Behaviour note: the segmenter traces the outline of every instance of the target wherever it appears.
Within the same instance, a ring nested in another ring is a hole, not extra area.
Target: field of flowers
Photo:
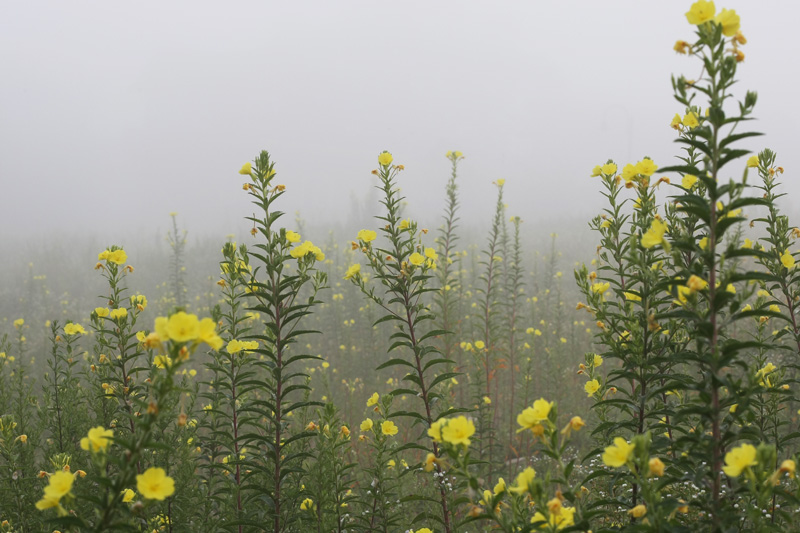
[[[762,134],[750,131],[757,93],[740,91],[735,79],[746,43],[737,13],[697,0],[685,14],[695,39],[676,42],[675,52],[687,55],[698,78],[673,77],[676,115],[653,127],[672,127],[680,150],[672,166],[644,157],[637,162],[602,161],[586,176],[605,198],[602,213],[588,221],[595,238],[580,250],[562,250],[555,234],[536,252],[522,220],[507,211],[503,179],[497,179],[492,221],[482,235],[468,235],[460,225],[458,168],[467,163],[459,150],[445,153],[452,170],[442,195],[446,208],[439,218],[419,222],[407,216],[401,191],[404,167],[388,150],[378,154],[372,182],[380,191],[380,214],[372,226],[343,235],[330,231],[315,244],[305,238],[316,233],[299,218],[290,223],[280,209],[286,188],[271,154],[264,150],[228,179],[253,201],[250,236],[191,248],[174,212],[167,256],[153,250],[138,258],[117,244],[95,250],[75,269],[61,264],[59,279],[41,274],[39,256],[0,309],[0,532],[336,532],[799,531],[800,487],[796,478],[800,280],[793,250],[800,232],[778,209],[782,169],[769,148],[753,154],[739,146]],[[100,295],[50,293],[78,283]],[[574,281],[561,273],[575,264]]]

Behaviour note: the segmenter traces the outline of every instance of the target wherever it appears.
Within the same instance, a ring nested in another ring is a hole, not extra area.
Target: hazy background
[[[671,163],[678,150],[669,121],[682,108],[671,98],[670,73],[699,76],[699,64],[671,50],[676,39],[692,40],[693,32],[684,15],[692,1],[432,2],[319,1],[309,2],[14,2],[0,1],[0,251],[7,264],[24,239],[28,243],[74,240],[86,236],[120,243],[144,234],[164,236],[174,210],[191,235],[221,240],[229,233],[245,234],[249,209],[237,170],[264,148],[277,160],[278,180],[289,188],[282,208],[291,214],[297,209],[313,225],[363,221],[375,208],[367,202],[378,152],[387,148],[406,169],[401,181],[412,213],[433,227],[438,220],[450,165],[443,153],[460,149],[467,157],[461,167],[462,218],[467,226],[489,221],[494,179],[505,178],[510,213],[522,216],[529,234],[582,226],[602,205],[597,183],[588,178],[591,167],[611,157],[623,165],[649,154],[660,167]],[[795,34],[800,8],[796,2],[730,0],[716,5],[738,10],[747,40],[739,90],[758,89],[755,128],[769,134],[750,145],[777,150],[791,198],[800,196],[800,184],[792,178],[799,162],[797,84],[800,77],[800,45]]]

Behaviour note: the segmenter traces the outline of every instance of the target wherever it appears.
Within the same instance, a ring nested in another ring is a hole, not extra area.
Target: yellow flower
[[[482,350],[485,348],[485,344],[483,341],[477,340],[479,341],[475,341],[475,348],[477,348],[478,350]]]
[[[673,47],[673,50],[681,54],[687,54],[691,49],[691,45],[687,42],[682,40],[678,40]],[[677,124],[680,124],[680,117],[676,114],[677,119]],[[673,118],[673,125],[672,123],[673,128],[678,129]]]
[[[515,486],[510,487],[509,491],[516,494],[522,494],[528,491],[530,482],[535,478],[536,474],[535,470],[531,467],[527,467],[521,472],[518,475],[515,482]]]
[[[97,307],[99,308],[95,308],[95,314],[99,317],[101,318],[106,317],[109,315],[109,309],[104,307]]]
[[[156,467],[152,467],[147,469],[144,473],[136,476],[138,492],[145,498],[155,500],[163,500],[170,496],[174,493],[174,481],[171,477],[167,476],[164,469]]]
[[[633,508],[628,511],[628,514],[633,516],[635,518],[641,518],[645,516],[647,512],[646,506],[643,504],[639,504]]]
[[[449,443],[456,445],[462,444],[467,446],[471,443],[469,438],[475,433],[475,427],[473,421],[463,416],[459,416],[455,418],[448,420],[446,425],[442,428],[441,432],[442,440]]]
[[[532,429],[543,421],[547,420],[553,405],[553,402],[547,402],[543,397],[534,402],[532,407],[529,407],[524,410],[518,415],[517,420],[518,424],[523,427],[518,431],[522,431],[526,429]]]
[[[714,17],[714,21],[722,26],[722,34],[729,37],[736,35],[740,27],[740,17],[734,10],[730,10],[723,8],[720,13]]]
[[[616,437],[614,440],[614,445],[605,448],[602,458],[605,465],[616,468],[623,466],[627,463],[634,449],[634,445],[630,444],[623,437]]]
[[[424,464],[424,468],[426,472],[430,472],[435,468],[436,460],[436,456],[432,453],[428,453],[425,460]]]
[[[132,502],[135,496],[135,492],[132,489],[128,488],[127,488],[122,491],[123,499],[122,498],[123,503],[127,503]]]
[[[682,178],[682,182],[681,184],[683,188],[687,190],[691,190],[694,186],[698,180],[697,176],[691,174],[687,174]]]
[[[617,169],[617,165],[613,163],[608,163],[604,165],[603,165],[601,169],[602,173],[609,176],[614,175]]]
[[[367,243],[372,241],[376,239],[377,235],[375,231],[363,229],[358,232],[357,237],[360,240]]]
[[[505,179],[501,179],[503,178],[496,180],[496,184],[501,187],[505,184]]]
[[[388,152],[384,151],[379,155],[378,160],[379,164],[383,166],[387,166],[391,164],[393,160],[393,155]]]
[[[383,435],[387,435],[392,436],[398,434],[398,429],[396,425],[391,421],[387,420],[381,423],[381,431]]]
[[[562,434],[569,436],[572,431],[578,431],[584,427],[585,423],[580,416],[573,416],[570,420],[562,430]]]
[[[412,533],[434,533],[428,528],[421,528],[417,530]],[[457,154],[461,152],[456,152]]]
[[[664,463],[659,458],[655,457],[650,459],[648,464],[649,470],[649,474],[652,476],[659,476],[657,477],[663,476],[665,468]]]
[[[64,496],[70,493],[74,480],[74,474],[62,470],[57,472],[50,476],[48,485],[44,490],[43,498],[36,503],[36,509],[43,510],[56,507],[59,508],[59,514],[61,515],[63,510],[60,505],[60,499]]]
[[[362,432],[366,432],[370,431],[373,427],[374,424],[372,419],[368,418],[367,417],[360,425],[360,429]]]
[[[286,238],[289,243],[296,243],[300,241],[301,240],[301,236],[300,234],[290,230],[287,230],[285,233]]]
[[[651,248],[659,244],[666,245],[666,241],[664,237],[667,229],[667,224],[664,222],[656,218],[652,222],[650,227],[641,238],[641,245],[646,248]]]
[[[346,280],[350,279],[360,274],[360,270],[361,268],[360,264],[354,264],[349,267],[346,272],[344,278]]]
[[[636,177],[637,173],[637,167],[632,164],[627,164],[623,169],[622,173],[622,177],[628,184]]]
[[[694,112],[690,112],[684,116],[682,121],[683,125],[691,129],[695,128],[699,125],[699,121],[697,116]]]
[[[171,366],[172,362],[171,358],[166,355],[157,355],[153,361],[154,366],[160,369],[164,369]]]
[[[419,266],[423,264],[425,259],[424,256],[416,252],[415,252],[409,257],[409,261],[412,265]]]
[[[109,316],[110,319],[115,320],[123,319],[128,316],[127,315],[127,309],[125,308],[118,308],[110,311]]]
[[[313,511],[314,503],[313,505],[313,500],[309,498],[307,498],[302,501],[300,508],[302,510],[309,511]]]
[[[796,465],[794,461],[789,459],[790,460],[785,460],[781,463],[780,468],[780,472],[788,473],[791,478],[794,479],[796,474]]]
[[[781,262],[785,268],[790,269],[795,266],[795,260],[792,254],[787,250],[781,255]],[[65,330],[66,333],[66,327]]]
[[[586,393],[587,393],[588,397],[592,397],[600,388],[600,384],[597,379],[593,379],[585,384],[584,388]]]
[[[592,285],[591,288],[594,293],[601,294],[605,293],[610,287],[610,283],[608,282],[597,282]]]
[[[691,291],[696,292],[703,290],[708,287],[708,283],[700,277],[693,274],[687,281],[687,286]]]
[[[602,172],[602,167],[599,165],[597,165],[593,167],[590,177],[595,177],[600,176]]]
[[[106,429],[100,426],[89,429],[88,436],[81,439],[80,444],[81,448],[86,451],[105,451],[110,443],[114,433],[112,429]]]
[[[75,323],[69,323],[64,326],[64,332],[66,335],[85,334],[87,333],[85,329],[79,324]]]
[[[194,340],[198,338],[200,331],[200,326],[199,321],[196,315],[186,313],[181,311],[170,316],[166,324],[166,333],[168,338],[176,342],[186,342]],[[159,325],[157,321],[156,326],[157,332]]]
[[[290,255],[292,258],[299,259],[310,253],[313,253],[314,246],[311,241],[306,241],[300,245],[295,247],[290,251]]]
[[[248,162],[243,165],[239,171],[239,174],[244,175],[250,175],[252,172],[252,166],[250,162]]]
[[[203,318],[199,324],[199,332],[198,339],[207,344],[214,350],[219,350],[224,343],[223,339],[216,334],[216,323],[210,318]],[[243,343],[246,349],[256,349],[258,345],[257,341],[252,341],[249,343]],[[248,348],[248,346],[254,344],[254,346]]]
[[[233,339],[227,343],[226,349],[228,353],[233,354],[240,352],[244,348],[242,342],[235,339]]]
[[[498,495],[506,490],[506,484],[503,478],[501,476],[498,480],[497,484],[494,486],[493,491],[494,495]]]
[[[431,424],[431,426],[427,432],[428,436],[435,442],[442,442],[442,425],[445,419],[439,419]]]
[[[716,9],[713,1],[703,0],[697,0],[686,14],[688,22],[693,25],[700,25],[714,18]]]
[[[373,406],[377,404],[380,398],[377,392],[375,392],[367,401],[366,405],[369,407]]]
[[[593,358],[593,365],[594,367],[598,367],[602,365],[603,363],[603,358],[600,354],[595,354]]]
[[[624,292],[623,294],[626,300],[633,301],[641,301],[641,297],[634,293],[628,292]]]
[[[637,174],[639,174],[650,177],[654,174],[658,167],[651,159],[645,158],[636,164],[635,170]]]
[[[756,455],[758,450],[753,446],[746,443],[726,453],[724,460],[726,465],[722,467],[725,474],[731,477],[738,477],[748,467],[757,465]]]
[[[540,524],[538,528],[543,528],[544,524],[548,524],[557,531],[565,528],[574,525],[574,520],[575,508],[571,507],[565,507],[561,505],[561,500],[555,498],[548,503],[549,520],[540,512],[536,512],[531,519],[532,524]]]
[[[757,155],[753,155],[748,158],[747,163],[747,167],[752,168],[757,168],[759,165],[759,159]]]

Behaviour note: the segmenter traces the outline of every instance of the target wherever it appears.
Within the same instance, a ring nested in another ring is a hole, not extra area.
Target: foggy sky
[[[3,247],[24,235],[129,235],[137,231],[166,230],[173,210],[193,234],[245,233],[250,210],[238,168],[266,148],[277,162],[278,182],[288,186],[281,208],[290,214],[283,223],[291,228],[295,209],[313,224],[346,220],[353,215],[352,197],[363,204],[374,181],[378,153],[386,148],[406,167],[400,183],[415,215],[431,223],[439,220],[449,168],[444,152],[459,149],[467,156],[461,167],[462,218],[467,225],[490,219],[495,179],[505,178],[510,213],[535,223],[569,217],[587,220],[603,207],[597,183],[588,177],[592,166],[613,157],[621,166],[649,154],[660,167],[672,164],[679,151],[669,121],[681,108],[672,98],[670,74],[700,75],[700,63],[672,51],[676,39],[693,40],[693,29],[684,16],[692,1],[456,2],[342,2],[139,2],[11,1],[0,1],[0,237]],[[737,9],[748,40],[736,90],[756,89],[760,95],[752,128],[768,134],[745,146],[777,150],[790,198],[800,198],[800,183],[793,176],[800,166],[797,91],[800,45],[795,34],[800,5],[794,2],[729,0],[716,6]]]

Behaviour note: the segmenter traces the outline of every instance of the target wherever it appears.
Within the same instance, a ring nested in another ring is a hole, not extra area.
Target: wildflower
[[[103,307],[99,307],[94,309],[95,313],[99,318],[103,318],[108,316],[110,312],[108,308]]]
[[[613,163],[608,163],[604,165],[603,165],[601,169],[601,171],[604,175],[608,175],[609,176],[614,175],[617,169],[617,165]]]
[[[379,396],[377,392],[376,392],[367,400],[366,404],[368,407],[373,406],[377,404],[379,400]]]
[[[119,320],[123,319],[127,317],[127,309],[125,308],[118,308],[110,311],[109,316],[110,319],[115,320]]]
[[[628,183],[632,182],[632,180],[637,176],[637,171],[636,167],[632,164],[627,164],[623,169],[622,174],[622,178]]]
[[[356,276],[360,274],[360,270],[361,268],[360,264],[354,264],[349,267],[346,272],[344,278],[346,280],[351,279]]]
[[[106,429],[100,426],[89,429],[88,436],[81,439],[80,444],[81,448],[86,451],[91,451],[95,452],[100,451],[105,451],[110,443],[114,433],[112,429]]]
[[[682,182],[681,184],[683,188],[687,190],[691,190],[694,186],[698,180],[697,176],[691,174],[687,174],[682,178]]]
[[[726,465],[723,468],[724,473],[731,477],[738,477],[746,468],[757,465],[756,454],[757,452],[755,447],[746,443],[726,453],[724,460]]]
[[[470,444],[470,438],[475,432],[475,427],[473,421],[463,416],[459,416],[451,420],[442,428],[441,432],[442,440],[451,444],[456,445],[462,444],[466,446]]]
[[[651,159],[645,158],[636,164],[635,169],[637,173],[648,177],[654,174],[658,167]]]
[[[530,482],[535,478],[536,474],[535,470],[531,467],[527,467],[518,475],[515,482],[515,486],[509,488],[509,491],[516,494],[522,494],[528,491],[529,489]]]
[[[690,290],[694,292],[701,291],[708,287],[708,283],[700,277],[693,274],[687,281],[687,285]]]
[[[205,317],[199,322],[199,332],[198,339],[208,345],[214,350],[219,350],[222,346],[224,342],[222,338],[216,333],[216,323],[210,318]],[[249,343],[244,343],[247,349],[256,349],[258,345],[257,341],[252,341]],[[252,344],[255,345],[251,348],[247,348],[247,346]]]
[[[682,120],[682,124],[688,128],[693,129],[699,125],[699,121],[697,116],[694,112],[690,112],[685,115]]]
[[[593,379],[585,384],[584,389],[588,397],[592,397],[600,388],[600,384],[597,379]]]
[[[649,470],[649,474],[652,476],[659,476],[657,477],[663,476],[665,468],[664,463],[659,458],[655,457],[650,459],[648,464]]]
[[[785,460],[781,463],[779,471],[782,472],[788,473],[791,478],[794,479],[796,474],[795,475],[796,469],[796,465],[794,461],[789,459],[790,460]]]
[[[641,297],[638,295],[634,293],[630,292],[624,292],[623,294],[626,300],[631,301],[641,301]]]
[[[651,248],[659,244],[664,245],[665,249],[668,247],[667,242],[664,236],[667,229],[666,223],[656,218],[654,218],[649,228],[641,238],[641,245],[646,248]]]
[[[127,488],[122,491],[122,497],[123,495],[122,502],[125,503],[129,503],[133,500],[135,496],[135,492],[131,489]]]
[[[740,24],[740,17],[734,10],[730,10],[723,8],[720,13],[714,17],[714,21],[722,26],[722,34],[728,37],[735,36],[739,32]]]
[[[64,326],[64,332],[66,335],[85,334],[87,333],[85,329],[79,324],[75,323],[69,323]]]
[[[398,429],[396,425],[391,421],[387,420],[381,423],[381,431],[383,435],[392,436],[398,434]]]
[[[248,162],[243,165],[239,171],[239,174],[244,175],[250,175],[252,172],[252,166],[250,162]]]
[[[501,476],[493,489],[493,491],[494,495],[498,495],[506,490],[506,484],[503,478]]]
[[[647,512],[646,506],[644,504],[640,504],[631,509],[627,513],[635,518],[640,518],[645,516]]]
[[[66,514],[61,507],[60,502],[62,497],[70,493],[74,480],[74,475],[65,471],[59,471],[50,476],[48,485],[44,490],[44,497],[36,503],[36,508],[42,510],[57,507],[60,515]]]
[[[393,160],[393,157],[391,153],[384,151],[379,155],[378,160],[379,164],[385,167],[391,164]]]
[[[757,168],[759,165],[759,159],[757,155],[753,155],[748,158],[746,165],[749,168]]]
[[[155,500],[163,500],[170,496],[174,493],[174,481],[171,477],[167,476],[163,468],[152,467],[147,469],[144,473],[136,476],[138,492],[145,498]]]
[[[483,350],[485,348],[485,344],[483,341],[477,340],[479,341],[475,341],[475,348],[479,350]]]
[[[548,521],[541,512],[536,512],[531,519],[531,524],[542,523],[547,523],[555,530],[559,530],[574,525],[574,518],[575,508],[561,506],[561,500],[555,498],[548,503],[549,519]],[[558,501],[557,505],[554,500]],[[552,510],[550,508],[552,503]]]
[[[549,414],[553,406],[553,402],[547,402],[543,397],[534,402],[532,407],[528,407],[519,414],[517,418],[517,422],[522,428],[517,431],[522,431],[526,429],[532,429],[541,422],[548,419]]]
[[[608,282],[603,283],[601,282],[597,282],[599,283],[594,283],[591,287],[592,291],[597,294],[602,294],[606,292],[610,287],[610,283]]]
[[[419,254],[418,252],[414,252],[409,258],[409,262],[413,265],[415,266],[419,266],[423,264],[425,259],[423,255]]]
[[[606,447],[602,457],[603,463],[607,466],[616,468],[625,465],[628,461],[633,451],[634,446],[621,437],[616,437],[612,446]]]
[[[154,366],[160,369],[164,369],[172,365],[172,360],[169,356],[165,355],[157,355],[153,361]]]
[[[301,240],[301,236],[300,234],[290,230],[287,230],[285,233],[286,238],[289,243],[296,243],[300,241]]]
[[[360,240],[366,243],[368,243],[376,239],[377,235],[375,231],[363,229],[358,232],[357,237]]]
[[[427,432],[428,436],[435,442],[442,442],[442,425],[445,419],[441,419],[432,423],[430,427]]]
[[[682,40],[678,40],[673,47],[673,50],[681,54],[687,54],[691,49],[691,45],[687,42]]]
[[[432,453],[428,453],[424,462],[424,469],[427,473],[433,470],[435,466],[437,460],[436,456]]]
[[[181,311],[170,316],[165,324],[162,324],[166,337],[176,342],[186,342],[194,340],[199,336],[200,325],[197,316]],[[159,331],[159,324],[157,319],[156,324],[156,330]]]
[[[226,349],[229,354],[234,354],[240,352],[243,348],[243,342],[233,339],[227,343]]]
[[[571,431],[578,431],[585,426],[585,423],[580,416],[573,416],[567,424],[562,430],[561,433],[568,436],[570,435]]]
[[[603,358],[602,356],[598,354],[594,354],[593,361],[593,365],[595,368],[601,366],[603,363]]]
[[[309,511],[313,511],[314,504],[312,499],[308,498],[307,498],[302,501],[300,508],[302,510]]]
[[[593,169],[591,174],[590,177],[595,177],[600,176],[602,172],[602,168],[600,165],[596,165]]]
[[[716,11],[715,6],[713,1],[703,0],[697,0],[691,7],[689,12],[685,13],[689,23],[693,25],[699,25],[713,19]]]
[[[790,269],[795,266],[795,260],[792,254],[787,250],[780,256],[781,262],[785,268]],[[65,330],[66,332],[66,327]]]

